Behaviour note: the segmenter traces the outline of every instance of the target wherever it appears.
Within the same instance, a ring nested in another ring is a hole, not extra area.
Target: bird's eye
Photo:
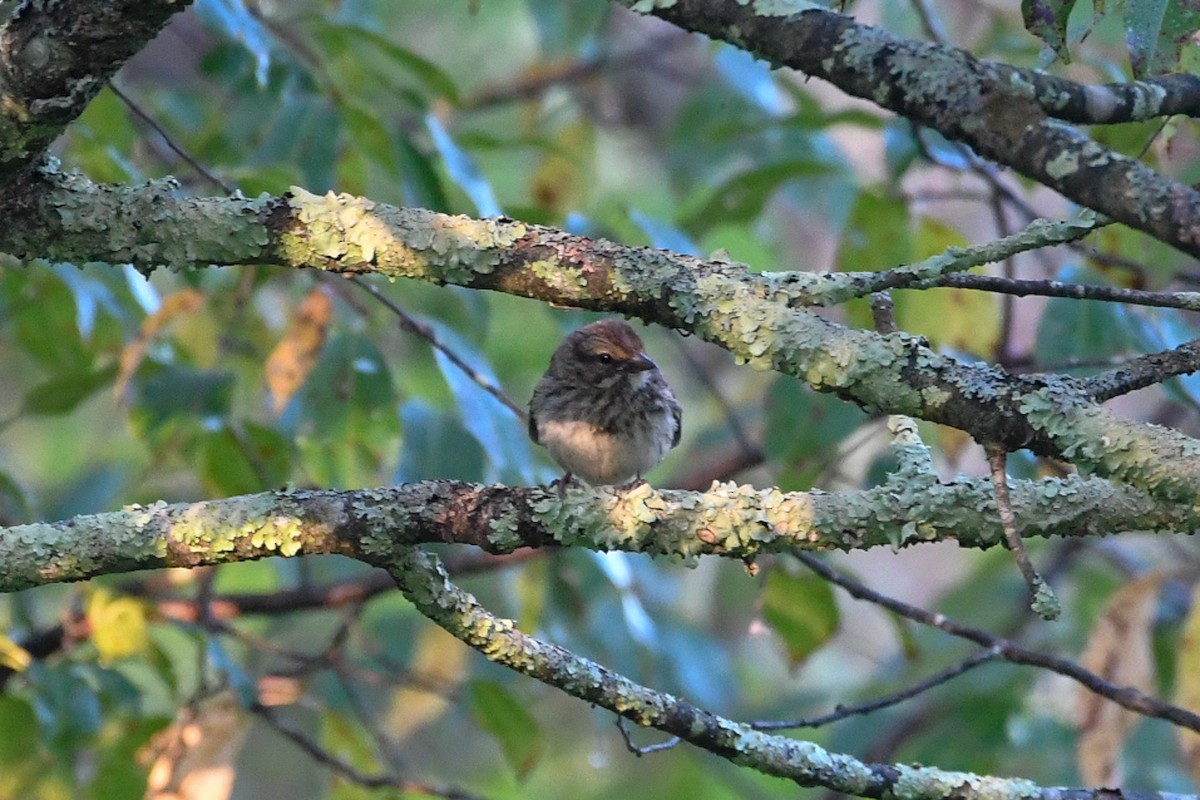
[[[608,365],[613,363],[614,359],[612,355],[608,353],[602,353],[598,355],[598,359],[600,363]]]

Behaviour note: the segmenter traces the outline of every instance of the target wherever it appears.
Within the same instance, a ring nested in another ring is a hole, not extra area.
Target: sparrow
[[[639,484],[646,472],[659,463],[668,450],[679,444],[681,433],[681,408],[656,363],[647,356],[640,338],[628,324],[619,320],[601,320],[567,334],[553,354],[548,369],[536,385],[529,407],[529,434],[533,441],[546,447],[553,460],[566,471],[560,486],[569,484],[575,475],[592,485]]]

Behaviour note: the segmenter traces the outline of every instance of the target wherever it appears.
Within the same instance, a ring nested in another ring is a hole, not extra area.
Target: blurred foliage
[[[509,215],[582,233],[743,261],[756,270],[881,270],[1011,230],[1024,211],[991,191],[992,180],[1045,216],[1067,215],[1065,203],[973,160],[955,144],[740,53],[594,0],[259,2],[201,0],[117,76],[122,91],[207,170],[248,195],[302,186],[456,213]],[[683,747],[635,759],[606,715],[498,668],[440,638],[393,590],[363,601],[222,619],[181,611],[181,600],[289,591],[371,579],[363,565],[336,558],[263,561],[197,573],[127,576],[0,597],[5,694],[0,695],[0,797],[143,797],[150,773],[187,737],[179,709],[197,708],[194,724],[250,730],[239,751],[207,753],[205,762],[233,771],[232,797],[379,797],[315,763],[243,706],[269,685],[291,697],[280,719],[354,768],[465,788],[490,797],[793,797],[796,789]],[[150,281],[121,266],[0,263],[0,522],[6,524],[106,510],[134,502],[197,500],[292,486],[359,487],[433,478],[534,483],[556,474],[513,413],[365,293],[339,278],[263,267],[155,274]],[[847,601],[810,575],[765,560],[756,579],[739,565],[707,560],[694,569],[640,558],[563,551],[462,578],[486,605],[524,627],[639,680],[740,719],[797,718],[900,688],[968,654],[963,645]],[[789,378],[737,369],[723,351],[658,330],[645,337],[685,406],[684,442],[651,477],[657,485],[733,478],[792,490],[867,486],[890,468],[882,426],[859,409]],[[1039,673],[991,663],[907,704],[801,734],[858,756],[1019,775],[1050,785],[1072,784],[1073,710]],[[1050,563],[1068,611],[1055,626],[1028,621],[1021,580],[1006,553],[959,554],[950,545],[842,558],[864,581],[1055,652],[1079,654],[1108,599],[1135,570],[1182,549],[1145,538],[1033,549],[1036,561]],[[1177,312],[938,290],[895,293],[898,324],[947,351],[1020,369],[1092,373],[1126,356],[1196,338],[1196,322]],[[1188,65],[1182,34],[1198,28],[1186,2],[931,4],[955,42],[978,56],[1101,82]],[[398,281],[379,289],[473,368],[523,406],[561,333],[592,318],[518,299]],[[133,108],[105,90],[57,144],[57,155],[97,181],[133,181],[174,173],[194,195],[223,191],[185,163]],[[1179,254],[1116,225],[1093,237],[1090,251],[1037,253],[994,268],[1000,274],[1155,288],[1176,285],[1187,263]],[[1180,121],[1161,134],[1148,123],[1096,130],[1101,141],[1187,180],[1197,180],[1195,122]],[[1129,742],[1128,780],[1147,789],[1188,790],[1191,781],[1162,728],[1150,723]],[[1196,432],[1196,384],[1186,378],[1136,396],[1125,412]],[[945,474],[984,472],[976,447],[940,430],[928,439]],[[900,35],[922,36],[909,4],[854,3]],[[1156,620],[1170,654],[1186,610],[1164,603]],[[762,448],[767,463],[732,476],[719,465]],[[23,648],[61,624],[62,645],[33,657]],[[228,688],[239,701],[213,717],[199,702]],[[870,326],[865,304],[829,312],[849,325]],[[660,741],[652,732],[630,732],[640,746]]]

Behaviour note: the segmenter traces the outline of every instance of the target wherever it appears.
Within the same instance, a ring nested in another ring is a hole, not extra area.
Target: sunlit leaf
[[[774,568],[768,573],[763,594],[763,619],[780,638],[786,648],[789,662],[795,665],[800,664],[829,640],[838,629],[840,616],[831,587],[827,581],[810,572],[796,577],[781,568]]]
[[[101,662],[107,664],[123,658],[145,652],[148,646],[145,609],[141,601],[131,597],[115,597],[103,590],[96,590],[90,595],[87,616],[92,641],[96,648]]]
[[[267,83],[267,71],[270,65],[271,36],[256,16],[249,11],[241,0],[200,0],[196,4],[197,12],[207,25],[240,43],[254,57],[256,64],[256,80],[261,87]]]
[[[265,368],[266,378],[274,412],[279,415],[314,368],[319,353],[325,341],[332,314],[332,302],[328,294],[319,288],[309,292],[296,311],[283,337],[268,357]]]
[[[1080,659],[1081,666],[1118,686],[1135,688],[1145,693],[1152,693],[1155,671],[1151,651],[1151,636],[1154,611],[1159,589],[1164,577],[1160,572],[1136,580],[1120,589],[1110,600],[1089,635],[1087,645]],[[1077,768],[1084,783],[1091,786],[1118,786],[1121,781],[1120,757],[1127,733],[1140,718],[1137,712],[1128,710],[1081,687],[1077,699],[1079,730],[1076,753]]]
[[[10,672],[20,672],[24,670],[30,665],[32,658],[30,653],[6,635],[0,634],[0,667]]]
[[[992,356],[1001,336],[1001,308],[998,298],[990,293],[960,289],[940,289],[895,293],[895,320],[901,330],[924,336],[934,345],[985,358]],[[922,217],[917,228],[914,259],[919,260],[944,252],[949,247],[966,245],[965,239],[958,231],[935,219]]]
[[[527,777],[540,758],[545,747],[544,737],[536,722],[526,709],[499,684],[492,681],[476,680],[471,683],[468,694],[468,702],[474,720],[497,740],[509,763],[521,780]]]
[[[479,216],[499,216],[503,213],[490,183],[480,170],[471,156],[460,147],[441,122],[433,113],[426,114],[426,125],[451,179],[467,196],[475,206]]]

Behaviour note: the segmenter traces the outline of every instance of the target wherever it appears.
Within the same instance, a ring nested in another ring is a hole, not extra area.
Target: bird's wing
[[[680,441],[682,432],[682,410],[677,401],[672,404],[672,413],[675,424],[675,429],[673,439],[671,446],[672,448],[678,445]]]
[[[528,432],[530,437],[535,444],[540,444],[537,421],[531,407],[528,417]]]

